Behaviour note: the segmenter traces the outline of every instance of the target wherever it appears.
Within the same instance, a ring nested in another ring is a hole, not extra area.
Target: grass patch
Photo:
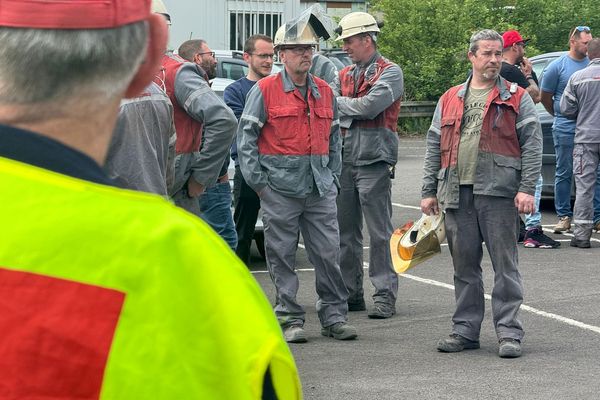
[[[425,136],[431,124],[431,117],[412,117],[410,118],[400,118],[398,122],[398,134],[401,136]]]

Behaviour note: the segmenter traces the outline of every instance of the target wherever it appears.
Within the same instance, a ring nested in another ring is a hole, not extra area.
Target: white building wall
[[[242,23],[250,18],[250,13],[255,15],[263,13],[280,15],[281,23],[296,16],[303,10],[316,2],[296,0],[163,0],[171,16],[172,24],[170,30],[169,49],[177,49],[183,42],[192,38],[206,40],[212,49],[230,49],[232,44],[231,31],[231,12],[242,13],[236,20]],[[317,1],[333,16],[340,17],[351,11],[364,10],[366,3],[352,3],[350,8],[339,8],[335,2]],[[254,29],[250,34],[257,33],[263,33],[265,23],[262,19],[258,32]],[[245,26],[238,30],[245,30]],[[275,26],[272,37],[277,28]],[[232,42],[235,44],[235,37]]]

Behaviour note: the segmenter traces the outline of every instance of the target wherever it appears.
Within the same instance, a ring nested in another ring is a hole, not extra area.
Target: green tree
[[[406,98],[410,100],[436,100],[447,88],[465,81],[470,67],[466,56],[470,36],[477,30],[489,28],[502,32],[509,29],[518,29],[521,34],[532,39],[528,48],[528,56],[546,52],[568,49],[569,34],[575,26],[583,25],[600,28],[600,0],[518,0],[372,0],[372,11],[383,12],[385,24],[379,39],[379,47],[382,53],[402,67],[405,76]]]

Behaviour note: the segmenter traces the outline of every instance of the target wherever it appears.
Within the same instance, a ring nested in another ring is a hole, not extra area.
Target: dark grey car
[[[536,106],[542,128],[543,138],[543,149],[542,172],[543,179],[542,198],[554,198],[554,183],[556,159],[552,131],[553,117],[547,112],[542,104],[538,103]],[[530,58],[531,63],[541,85],[544,72],[548,65],[554,60],[566,53],[565,51],[557,52],[547,53],[536,56]]]

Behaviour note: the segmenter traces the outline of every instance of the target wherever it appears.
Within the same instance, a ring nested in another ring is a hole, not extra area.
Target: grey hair
[[[473,34],[470,39],[469,52],[474,53],[479,49],[479,41],[484,40],[499,41],[503,47],[504,44],[502,36],[497,32],[493,30],[489,29],[484,29]]]
[[[94,96],[97,102],[107,101],[125,89],[145,56],[148,33],[147,23],[139,22],[112,29],[68,30],[54,30],[0,27],[0,104],[4,103],[18,105],[54,102],[61,100],[86,96]]]

